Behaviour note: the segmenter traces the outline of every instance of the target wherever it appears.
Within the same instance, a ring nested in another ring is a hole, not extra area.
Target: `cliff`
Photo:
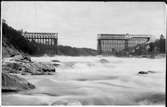
[[[9,57],[9,56],[18,54],[22,53],[33,54],[33,52],[37,49],[32,45],[34,44],[32,44],[22,36],[21,32],[18,31],[9,26],[5,23],[2,23],[2,57]]]

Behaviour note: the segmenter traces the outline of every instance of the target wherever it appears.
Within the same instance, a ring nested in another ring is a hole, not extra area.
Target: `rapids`
[[[130,58],[108,57],[103,57],[101,56],[91,57],[92,56],[84,57],[57,56],[53,57],[43,56],[45,57],[32,57],[32,61],[50,62],[53,60],[59,60],[60,65],[56,69],[55,75],[35,75],[31,76],[27,75],[21,76],[28,80],[28,81],[36,86],[36,89],[14,93],[2,93],[2,104],[5,105],[165,105],[165,89],[166,59],[164,58],[151,59],[145,58]],[[147,74],[138,74],[139,71],[155,71]]]

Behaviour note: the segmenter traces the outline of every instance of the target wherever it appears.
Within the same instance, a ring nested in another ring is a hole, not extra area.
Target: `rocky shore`
[[[30,83],[25,79],[20,76],[22,75],[51,75],[55,74],[56,70],[56,66],[59,65],[55,63],[57,62],[52,63],[36,62],[32,61],[30,57],[29,56],[21,55],[15,55],[8,58],[4,58],[2,61],[2,92],[9,92],[25,90],[30,89],[34,89],[35,87],[34,85]]]
[[[7,73],[2,72],[2,92],[13,92],[25,90],[29,89],[33,89],[36,87],[33,85],[23,78],[20,77],[16,75],[14,75]]]

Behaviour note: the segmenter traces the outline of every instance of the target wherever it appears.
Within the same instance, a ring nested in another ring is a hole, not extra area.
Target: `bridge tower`
[[[41,33],[37,32],[39,33],[35,32],[25,32],[24,31],[23,36],[31,42],[33,42],[37,48],[37,50],[38,48],[37,53],[41,54],[39,53],[43,53],[51,55],[57,54],[58,52],[57,43],[58,45],[58,33],[49,33],[41,32],[43,33],[39,32]]]

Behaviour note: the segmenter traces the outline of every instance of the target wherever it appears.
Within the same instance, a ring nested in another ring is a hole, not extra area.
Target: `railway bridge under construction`
[[[23,35],[26,39],[35,44],[35,47],[36,45],[38,50],[37,51],[38,53],[53,54],[51,55],[56,54],[58,53],[57,45],[58,43],[58,33],[47,33],[43,32],[41,33],[37,32],[39,33],[35,32],[24,32]]]

